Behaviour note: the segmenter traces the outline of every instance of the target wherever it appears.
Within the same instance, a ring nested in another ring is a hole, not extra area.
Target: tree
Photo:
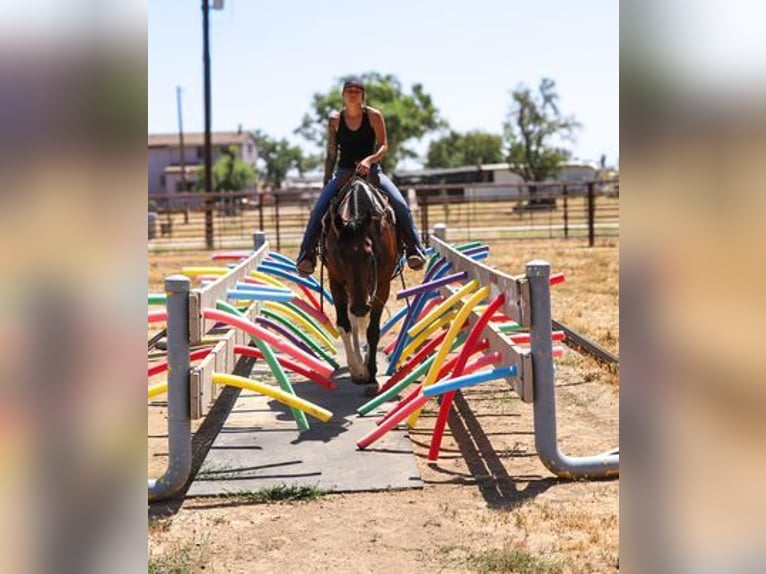
[[[254,167],[241,159],[237,146],[229,146],[221,156],[212,166],[212,173],[213,191],[220,192],[228,191],[233,192],[240,191],[256,182],[256,171]],[[203,166],[196,184],[196,191],[204,191],[205,175]],[[236,215],[236,201],[226,201],[226,215]]]
[[[572,117],[564,117],[557,106],[558,95],[555,89],[555,82],[548,78],[542,78],[536,95],[527,87],[521,84],[511,93],[512,101],[504,128],[509,151],[507,160],[512,170],[518,173],[526,182],[537,182],[558,176],[563,162],[571,156],[571,152],[563,148],[554,146],[551,141],[557,138],[573,141],[576,130],[580,128],[580,124]],[[535,186],[530,186],[530,198],[529,207],[549,207],[555,204],[555,200],[535,198],[536,190]]]
[[[369,72],[360,76],[365,85],[367,104],[380,110],[385,117],[388,141],[388,152],[382,163],[385,171],[393,171],[401,159],[417,157],[417,154],[406,144],[411,140],[422,137],[429,132],[446,126],[446,122],[440,116],[429,95],[425,93],[422,85],[417,83],[412,86],[411,94],[405,93],[399,80],[393,75],[385,75],[375,72]],[[327,127],[330,113],[343,107],[341,92],[342,85],[350,76],[337,79],[336,85],[327,92],[314,94],[310,112],[304,115],[301,126],[295,132],[324,149],[326,141]]]
[[[264,173],[263,180],[269,184],[274,189],[280,189],[290,169],[295,169],[302,175],[307,171],[316,167],[320,164],[321,160],[318,156],[305,156],[300,147],[290,145],[287,139],[275,140],[260,131],[256,131],[252,133],[258,146],[259,159],[264,163]]]
[[[449,134],[431,143],[427,153],[426,167],[430,168],[449,167],[456,167],[489,163],[501,163],[504,159],[502,149],[502,136],[476,131],[461,134],[451,130]]]

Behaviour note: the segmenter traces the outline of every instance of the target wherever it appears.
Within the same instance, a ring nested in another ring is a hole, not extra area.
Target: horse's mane
[[[373,218],[382,216],[388,206],[381,193],[374,188],[372,184],[360,177],[354,177],[344,185],[333,208],[333,222],[341,238],[346,238],[355,236],[365,229]]]

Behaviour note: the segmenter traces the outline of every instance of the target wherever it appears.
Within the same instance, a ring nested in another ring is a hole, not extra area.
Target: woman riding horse
[[[321,229],[321,223],[331,199],[337,192],[342,182],[355,172],[365,177],[378,178],[382,189],[386,194],[394,210],[404,244],[409,267],[416,270],[422,268],[425,262],[425,255],[409,207],[399,190],[382,171],[379,164],[388,151],[386,127],[383,115],[379,110],[365,105],[365,87],[359,79],[350,79],[343,84],[342,93],[344,108],[338,113],[333,113],[329,121],[323,190],[312,210],[297,260],[297,268],[302,275],[310,275],[316,267],[316,251]],[[332,174],[337,160],[337,170]]]

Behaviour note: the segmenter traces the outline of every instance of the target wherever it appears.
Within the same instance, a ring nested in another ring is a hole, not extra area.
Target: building
[[[468,200],[513,199],[524,191],[524,180],[520,175],[512,171],[508,163],[499,163],[449,168],[440,168],[403,171],[397,171],[394,175],[394,180],[402,190],[418,185],[435,184],[467,184],[463,187],[448,190],[447,195],[462,197]],[[555,181],[568,184],[596,180],[599,171],[594,164],[578,161],[563,162],[559,175]],[[585,186],[567,187],[575,193]],[[470,184],[493,184],[490,186],[478,186]]]
[[[201,176],[204,163],[204,133],[187,133],[183,134],[184,146],[184,157],[182,162],[179,134],[148,134],[148,190],[149,198],[153,195],[172,194],[192,190]],[[212,160],[213,164],[230,146],[235,146],[242,160],[254,166],[258,158],[258,151],[256,141],[252,134],[241,129],[235,132],[211,132]],[[186,191],[183,185],[183,172],[186,176]]]

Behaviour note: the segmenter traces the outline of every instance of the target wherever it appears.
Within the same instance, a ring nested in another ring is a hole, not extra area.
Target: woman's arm
[[[372,164],[380,162],[385,156],[388,150],[387,135],[384,117],[380,111],[374,108],[367,108],[371,125],[375,133],[378,146],[377,150],[371,155],[363,159],[359,165],[365,167],[365,173],[369,170]]]
[[[339,116],[337,112],[333,112],[328,123],[328,128],[325,163],[324,170],[324,177],[323,181],[325,186],[329,182],[333,174],[337,157],[337,142],[336,137],[338,126]]]

